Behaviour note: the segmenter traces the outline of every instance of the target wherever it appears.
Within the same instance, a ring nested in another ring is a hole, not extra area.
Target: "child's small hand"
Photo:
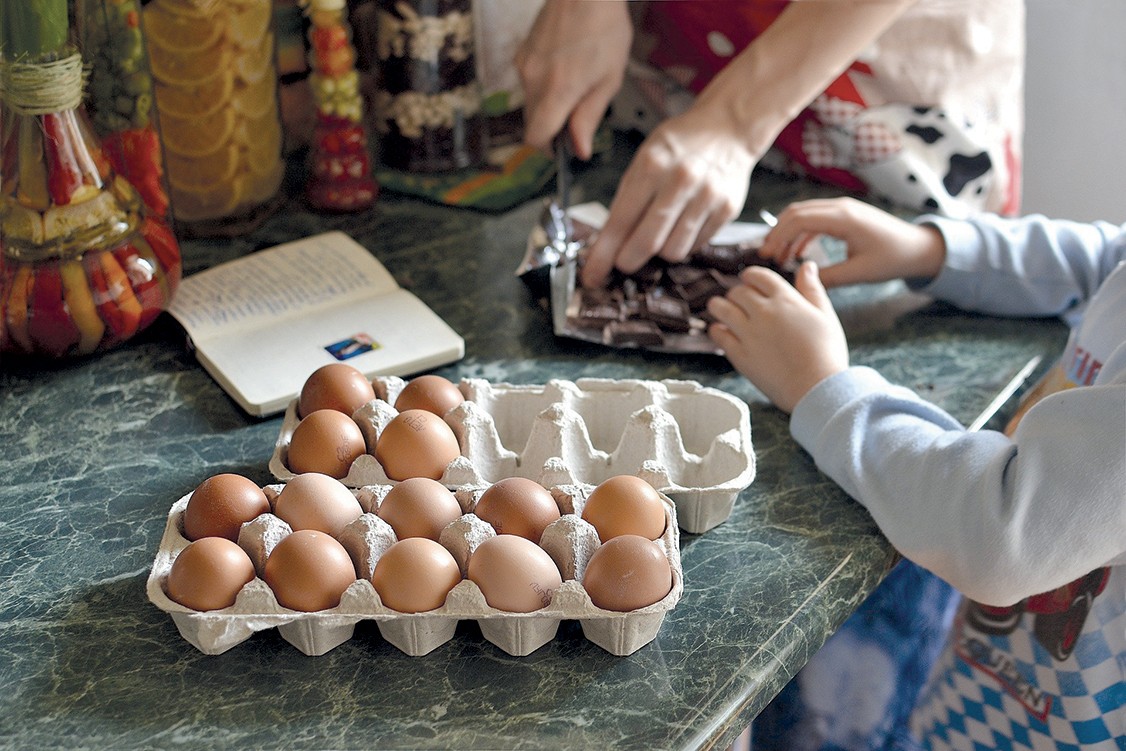
[[[847,244],[847,260],[821,269],[821,281],[827,287],[866,282],[876,282],[902,278],[932,278],[938,274],[945,259],[945,246],[940,233],[932,227],[916,225],[898,218],[873,206],[851,198],[805,200],[791,204],[779,216],[777,225],[768,233],[759,254],[781,265],[800,255],[808,243],[821,233],[842,239]]]
[[[742,284],[731,289],[725,297],[713,297],[708,304],[708,311],[718,320],[709,329],[709,336],[722,348],[734,367],[762,391],[773,403],[786,412],[791,412],[799,401],[823,379],[847,368],[849,364],[848,346],[843,330],[826,292],[819,279],[816,264],[807,261],[800,267],[793,287],[776,273],[764,267],[749,267],[741,273]]]

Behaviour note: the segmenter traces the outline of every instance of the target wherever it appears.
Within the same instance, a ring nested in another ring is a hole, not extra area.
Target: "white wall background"
[[[1103,219],[1121,223],[1126,222],[1126,0],[1027,0],[1026,122],[1025,127],[1022,213],[1041,213],[1058,218],[1085,220]]]

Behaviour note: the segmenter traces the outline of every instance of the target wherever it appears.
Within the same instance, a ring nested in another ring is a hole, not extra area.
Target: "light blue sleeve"
[[[818,467],[867,508],[888,540],[906,557],[937,574],[973,600],[1000,606],[1058,587],[1098,567],[1122,560],[1126,550],[1126,363],[1118,363],[1122,369],[1095,386],[1072,389],[1046,398],[1027,412],[1013,438],[996,431],[968,432],[955,419],[909,390],[889,383],[874,370],[855,366],[823,381],[799,402],[791,417],[791,434],[814,458]]]
[[[932,282],[910,284],[914,289],[967,310],[1006,316],[1061,316],[1073,324],[1086,303],[1119,262],[1126,260],[1126,224],[1120,227],[1109,223],[1081,223],[1050,220],[1040,215],[1010,220],[989,214],[967,221],[951,220],[935,216],[921,217],[918,222],[935,226],[943,236],[947,247],[947,255],[943,270]]]

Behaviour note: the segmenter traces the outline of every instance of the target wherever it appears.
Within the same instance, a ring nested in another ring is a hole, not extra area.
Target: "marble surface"
[[[6,358],[0,376],[0,678],[0,746],[14,748],[636,748],[713,748],[728,744],[877,583],[893,562],[893,553],[864,511],[823,475],[789,437],[785,418],[721,358],[617,351],[552,337],[549,313],[531,299],[514,272],[540,205],[535,200],[503,214],[479,214],[387,195],[363,216],[322,216],[307,212],[296,198],[259,230],[238,239],[184,242],[187,273],[270,245],[327,229],[346,230],[466,338],[466,357],[438,373],[516,383],[585,377],[693,379],[748,401],[759,472],[725,523],[701,535],[682,535],[685,592],[654,641],[629,657],[615,657],[584,639],[578,624],[564,621],[555,640],[527,657],[510,657],[483,639],[475,623],[462,622],[454,639],[424,657],[408,657],[381,639],[373,623],[360,623],[352,640],[320,657],[306,657],[270,630],[219,656],[203,656],[180,637],[170,617],[150,604],[143,591],[170,505],[209,475],[234,471],[270,483],[266,465],[282,418],[248,419],[197,364],[176,324],[166,316],[128,345],[96,357],[59,363],[28,363]],[[969,422],[1032,356],[1058,354],[1066,333],[1060,322],[1006,321],[964,314],[889,285],[836,292],[856,362],[874,366]],[[608,201],[630,147],[620,139],[612,151],[578,174],[579,198]],[[748,206],[777,211],[793,198],[833,192],[797,181],[756,173]]]

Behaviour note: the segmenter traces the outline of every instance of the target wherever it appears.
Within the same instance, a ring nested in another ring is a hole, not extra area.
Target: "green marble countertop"
[[[257,231],[237,239],[183,242],[186,273],[274,244],[333,228],[347,231],[466,338],[466,358],[437,372],[450,378],[475,377],[516,384],[591,377],[697,380],[748,401],[759,471],[725,523],[701,535],[682,535],[685,592],[653,641],[629,657],[615,657],[584,639],[577,623],[564,622],[555,640],[527,657],[511,657],[484,640],[475,623],[461,623],[454,639],[424,657],[408,657],[381,639],[374,624],[361,622],[351,640],[321,657],[307,657],[269,630],[219,656],[203,656],[179,636],[171,618],[146,600],[145,583],[171,504],[213,473],[238,472],[268,484],[267,464],[282,418],[248,419],[197,364],[176,324],[166,315],[133,342],[92,359],[33,365],[8,359],[0,372],[0,668],[0,746],[23,748],[636,748],[709,748],[727,745],[886,574],[894,555],[864,511],[821,473],[789,437],[785,418],[720,358],[617,351],[552,337],[549,313],[531,299],[514,273],[541,205],[536,200],[502,214],[481,214],[385,195],[371,212],[350,217],[309,214],[296,198]],[[857,363],[872,365],[969,422],[1032,356],[1058,354],[1066,334],[1058,321],[1009,321],[966,315],[907,292],[900,284],[835,292]],[[614,150],[578,174],[578,198],[607,202],[630,149],[619,139]],[[777,211],[794,198],[830,194],[803,182],[756,174],[748,205]]]

